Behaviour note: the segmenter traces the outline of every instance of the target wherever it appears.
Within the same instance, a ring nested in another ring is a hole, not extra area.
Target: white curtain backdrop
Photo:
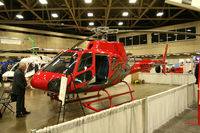
[[[187,90],[187,97],[188,95],[187,99],[188,101],[187,100],[188,104],[188,108],[189,107],[195,103],[197,103],[197,84],[191,83],[189,85],[188,83]]]
[[[67,122],[53,126],[38,130],[36,133],[143,133],[142,103],[142,100],[136,100],[136,101],[119,106],[115,108],[113,108],[100,112],[83,117]]]
[[[165,92],[155,95],[148,97],[147,98],[145,104],[145,133],[152,133],[154,130],[159,128],[159,127],[167,122],[174,117],[177,116],[187,108],[188,108],[188,106],[193,104],[194,98],[195,98],[193,94],[194,88],[193,89],[194,84],[192,84],[186,85],[188,84],[177,87],[172,90],[169,90]]]
[[[195,82],[196,81],[194,75],[190,74],[186,74],[174,73],[167,73],[166,75],[161,73],[139,73],[139,79],[141,80],[145,80],[145,83],[152,83],[167,84],[172,84],[181,85]]]
[[[187,108],[195,103],[196,103],[196,86],[193,82],[189,84],[186,84],[172,89],[161,93],[138,100],[113,108],[100,112],[89,115],[67,122],[37,130],[38,131],[32,131],[32,133],[143,133],[145,130],[145,133],[152,133],[156,129],[157,129],[168,121],[181,113]]]

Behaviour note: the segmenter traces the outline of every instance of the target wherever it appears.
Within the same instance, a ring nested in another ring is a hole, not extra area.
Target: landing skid
[[[136,100],[133,97],[132,93],[135,91],[133,89],[132,91],[128,83],[124,81],[121,82],[125,83],[128,86],[129,90],[129,91],[119,94],[113,95],[111,96],[107,90],[103,90],[105,93],[106,91],[107,97],[95,100],[94,100],[87,102],[83,103],[80,101],[93,98],[101,96],[101,95],[98,91],[98,94],[96,95],[91,96],[87,97],[80,98],[78,93],[77,92],[77,96],[76,98],[72,100],[66,99],[65,104],[64,102],[63,114],[62,119],[63,117],[63,121],[64,123],[64,118],[65,114],[66,104],[75,102],[79,101],[84,115],[85,115],[85,112],[83,106],[86,108],[92,109],[93,110],[97,112],[98,112],[114,107],[118,106],[125,103],[130,102]],[[125,95],[128,94],[130,94],[131,98],[131,100],[117,105],[113,105],[112,101],[112,97],[113,98],[120,96]],[[109,108],[101,109],[102,110],[93,107],[90,105],[96,102],[102,101],[105,100],[109,99],[110,105],[110,107]],[[60,105],[58,118],[57,123],[59,123],[59,119],[62,111],[62,102]],[[58,95],[50,94],[52,95],[48,95],[53,99],[59,101],[61,100],[58,100]]]
[[[128,86],[129,90],[130,91],[126,92],[123,93],[110,96],[109,92],[106,90],[102,90],[109,96],[107,97],[95,100],[90,101],[88,102],[82,103],[84,106],[85,107],[93,110],[97,112],[99,112],[103,110],[106,110],[104,109],[100,110],[91,106],[92,103],[93,105],[93,103],[109,99],[110,103],[110,107],[109,108],[115,107],[120,105],[122,104],[114,105],[113,106],[112,99],[112,98],[127,94],[130,94],[131,98],[131,100],[127,102],[135,101],[134,100],[134,99],[132,95],[132,93],[135,91],[132,91],[128,83],[124,81],[121,81],[124,83]],[[126,101],[125,103],[127,103]],[[107,107],[106,109],[108,109]]]

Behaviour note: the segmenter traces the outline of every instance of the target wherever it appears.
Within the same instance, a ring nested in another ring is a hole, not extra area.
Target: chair
[[[6,110],[6,109],[10,110],[12,113],[16,113],[11,109],[13,108],[11,104],[10,103],[12,102],[11,98],[12,90],[10,89],[4,89],[4,90],[0,98],[0,105],[2,105],[2,106],[0,110],[0,116],[1,118],[3,114]]]

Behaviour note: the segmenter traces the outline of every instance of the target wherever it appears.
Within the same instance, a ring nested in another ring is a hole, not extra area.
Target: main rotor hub
[[[96,28],[92,28],[91,31],[95,32],[96,36],[97,34],[98,39],[102,40],[107,41],[108,37],[106,36],[109,34],[115,34],[119,32],[119,30],[117,29],[109,29],[109,27],[98,27]]]

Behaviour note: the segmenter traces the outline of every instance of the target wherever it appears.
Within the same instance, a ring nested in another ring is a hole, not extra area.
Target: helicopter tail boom
[[[168,45],[169,44],[166,44],[165,51],[163,55],[163,59],[159,60],[144,59],[136,61],[135,62],[135,63],[131,68],[129,72],[129,74],[137,72],[142,71],[148,70],[154,67],[161,66],[162,64],[164,74],[165,72],[165,66],[167,63],[165,62],[167,53]]]

